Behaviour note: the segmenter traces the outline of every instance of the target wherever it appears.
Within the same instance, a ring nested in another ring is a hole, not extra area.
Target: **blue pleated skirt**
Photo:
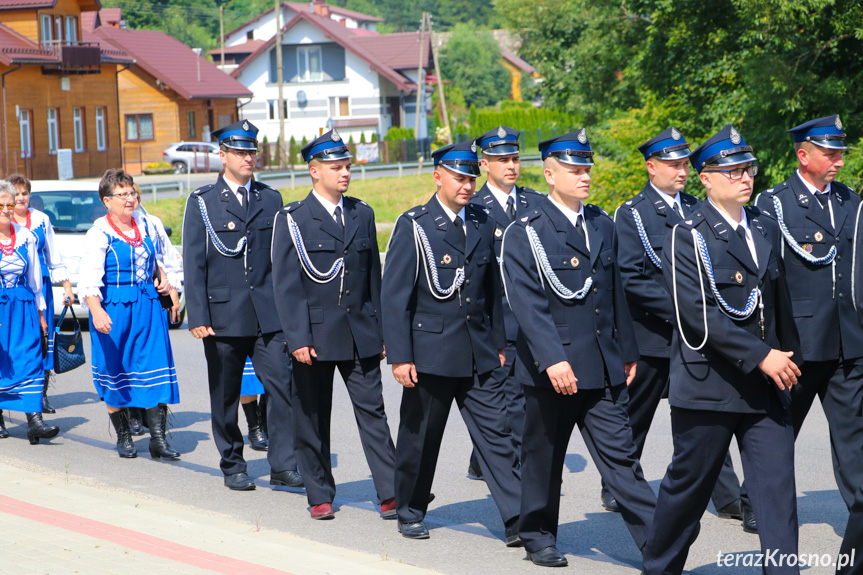
[[[52,284],[50,277],[42,277],[42,290],[44,298],[46,302],[46,308],[45,317],[48,328],[48,353],[44,360],[44,371],[54,370],[54,348],[55,324],[54,305]]]
[[[250,358],[247,357],[244,367],[243,376],[241,386],[241,395],[260,395],[265,393],[263,385],[256,375]]]
[[[101,399],[108,405],[114,407],[153,407],[160,403],[175,404],[179,402],[179,393],[166,316],[158,300],[158,296],[152,284],[140,284],[103,290],[103,306],[113,322],[109,334],[103,334],[91,326],[92,368],[95,388]]]
[[[38,312],[32,292],[23,286],[0,290],[0,409],[10,410],[28,413],[42,411],[42,391],[44,376]]]

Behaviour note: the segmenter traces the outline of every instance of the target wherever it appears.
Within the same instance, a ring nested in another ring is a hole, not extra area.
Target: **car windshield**
[[[57,191],[33,191],[30,206],[47,214],[56,232],[86,233],[92,226],[96,219],[105,215],[107,211],[95,190],[61,190]]]

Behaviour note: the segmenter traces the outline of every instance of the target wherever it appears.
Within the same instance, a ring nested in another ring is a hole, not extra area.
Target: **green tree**
[[[507,96],[510,88],[510,75],[501,62],[500,50],[494,38],[488,33],[478,32],[469,25],[460,24],[456,26],[446,45],[441,51],[440,67],[443,78],[451,82],[460,89],[467,105],[486,106],[495,104]]]

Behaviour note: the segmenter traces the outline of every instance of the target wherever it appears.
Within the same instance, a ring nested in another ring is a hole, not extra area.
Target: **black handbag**
[[[80,324],[71,306],[65,306],[55,328],[54,349],[54,371],[58,374],[70,371],[84,364],[86,360],[84,352],[83,339],[81,332]],[[71,311],[73,319],[73,331],[69,334],[61,333],[61,327],[66,315],[67,311]]]

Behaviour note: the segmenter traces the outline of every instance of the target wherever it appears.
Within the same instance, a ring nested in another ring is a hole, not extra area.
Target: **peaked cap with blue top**
[[[302,148],[301,153],[304,159],[307,163],[314,159],[322,161],[333,161],[352,158],[348,147],[335,129],[329,131],[312,141]]]
[[[258,145],[257,136],[259,129],[247,120],[242,120],[229,125],[212,133],[213,137],[217,138],[219,144],[231,149],[246,150],[257,150]]]
[[[586,135],[586,131],[583,127],[582,129],[549,139],[539,143],[539,148],[543,160],[549,157],[553,157],[562,163],[572,165],[593,166],[592,157],[594,153],[591,149]]]
[[[480,173],[476,142],[472,140],[470,141],[448,145],[440,148],[432,153],[435,167],[442,166],[455,173],[472,177],[477,177]]]
[[[753,149],[745,142],[740,134],[731,124],[728,124],[693,151],[690,157],[690,162],[699,174],[706,167],[718,167],[731,166],[751,162],[756,162],[757,158],[752,153]]]
[[[691,155],[690,145],[676,128],[671,127],[637,147],[643,155],[646,161],[652,158],[663,160],[677,160],[687,158]]]
[[[846,135],[843,130],[843,125],[838,115],[831,116],[815,119],[788,130],[793,135],[795,143],[806,141],[823,148],[838,150],[849,149],[845,142]]]
[[[476,141],[483,154],[493,156],[498,156],[520,154],[519,141],[520,131],[504,126],[499,127],[486,133],[479,137]]]

